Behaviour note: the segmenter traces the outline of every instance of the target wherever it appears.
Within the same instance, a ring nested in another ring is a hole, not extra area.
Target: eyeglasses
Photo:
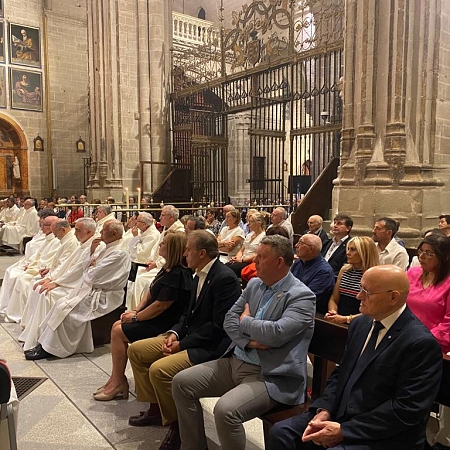
[[[365,297],[369,298],[372,295],[385,293],[389,293],[393,292],[393,290],[389,290],[376,292],[369,293],[368,291],[361,286],[360,287],[360,293],[363,293]]]
[[[423,255],[426,258],[430,258],[434,256],[436,256],[436,254],[428,251],[423,251],[419,249],[418,251],[418,255],[419,257]]]
[[[309,244],[308,244],[300,239],[296,242],[298,243],[296,244],[305,245],[309,247],[314,247],[313,245]]]

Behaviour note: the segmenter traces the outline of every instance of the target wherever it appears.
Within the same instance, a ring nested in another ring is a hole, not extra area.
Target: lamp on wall
[[[38,134],[36,138],[35,137],[33,141],[34,145],[34,151],[44,151],[44,140],[41,138],[39,134]]]
[[[86,148],[85,144],[80,135],[80,137],[76,142],[76,146],[77,152],[86,152]]]

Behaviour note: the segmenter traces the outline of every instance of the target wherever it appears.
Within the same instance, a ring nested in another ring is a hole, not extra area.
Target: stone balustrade
[[[174,43],[184,45],[182,44],[189,45],[209,44],[215,41],[219,42],[220,32],[218,28],[213,26],[214,23],[176,12],[172,12],[173,38]]]

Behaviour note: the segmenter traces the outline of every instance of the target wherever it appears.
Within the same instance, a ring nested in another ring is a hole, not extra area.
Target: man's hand
[[[44,278],[48,273],[50,269],[46,268],[44,268],[40,270],[39,273],[42,278]]]
[[[131,230],[132,233],[135,238],[138,235],[139,231],[137,227],[135,225]]]
[[[152,261],[150,261],[146,264],[148,264],[145,270],[146,271],[148,272],[149,271],[157,267],[156,263]]]
[[[267,345],[261,344],[254,340],[250,340],[247,345],[246,347],[249,348],[253,348],[261,350],[264,350],[272,348],[272,347]]]
[[[170,333],[164,340],[163,342],[162,349],[164,356],[168,356],[172,354],[178,353],[180,350],[180,346],[177,337],[174,333]]]
[[[249,304],[247,303],[246,302],[244,311],[241,313],[239,321],[242,322],[243,319],[248,316],[251,316]]]
[[[99,245],[101,241],[101,238],[97,238],[92,241],[90,251],[90,255],[93,255],[95,251]]]
[[[44,278],[44,279],[34,284],[33,289],[34,290],[35,290],[40,286],[49,282],[50,282],[50,279],[46,278]]]
[[[333,447],[344,440],[341,430],[341,427],[339,423],[330,421],[330,415],[328,411],[322,410],[310,421],[302,437],[303,442],[311,441],[315,444],[328,448],[329,447]]]
[[[52,282],[48,282],[41,287],[40,292],[41,293],[45,292],[46,293],[50,292],[51,291],[60,285],[56,284],[58,283]]]

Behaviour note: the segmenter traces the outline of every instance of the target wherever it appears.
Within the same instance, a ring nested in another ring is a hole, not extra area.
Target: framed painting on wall
[[[42,75],[41,73],[11,68],[10,73],[11,108],[16,109],[36,111],[42,111]]]
[[[40,33],[39,28],[29,27],[10,23],[10,63],[37,67],[41,67],[40,46]]]
[[[5,69],[4,67],[0,67],[0,108],[6,108],[7,104],[7,100],[6,81]]]

